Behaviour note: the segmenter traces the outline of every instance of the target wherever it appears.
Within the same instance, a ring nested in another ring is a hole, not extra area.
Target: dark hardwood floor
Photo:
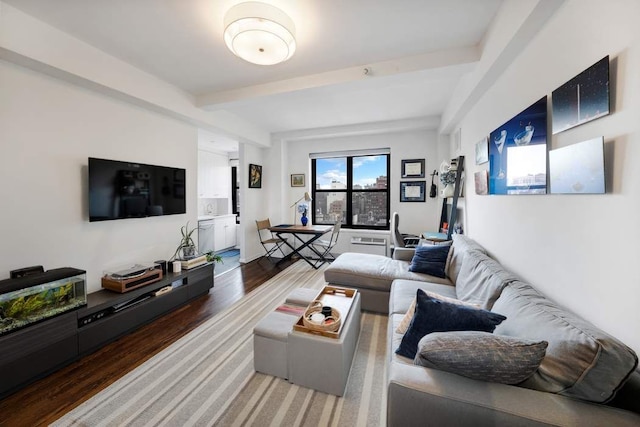
[[[240,299],[244,295],[257,287],[289,266],[292,262],[286,262],[278,267],[265,258],[262,258],[222,274],[214,279],[214,287],[208,295],[199,298],[171,313],[165,315],[93,353],[20,390],[0,401],[0,427],[24,426],[46,426],[111,384],[150,358],[205,321]]]

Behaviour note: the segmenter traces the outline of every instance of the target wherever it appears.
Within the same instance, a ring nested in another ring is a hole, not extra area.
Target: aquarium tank
[[[0,281],[0,336],[4,335],[33,324],[79,308],[86,305],[86,271],[67,267],[45,271],[14,279],[8,279]]]

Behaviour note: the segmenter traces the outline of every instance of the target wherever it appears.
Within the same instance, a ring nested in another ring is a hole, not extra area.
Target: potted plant
[[[195,243],[192,237],[193,233],[199,228],[195,227],[189,230],[189,222],[187,222],[186,225],[181,227],[181,235],[182,235],[179,246],[177,248],[174,254],[173,259],[180,256],[180,259],[187,260],[193,258],[197,255],[197,251]]]
[[[207,262],[213,262],[220,263],[224,263],[222,258],[220,255],[216,254],[212,251],[208,252],[204,254],[207,256]]]

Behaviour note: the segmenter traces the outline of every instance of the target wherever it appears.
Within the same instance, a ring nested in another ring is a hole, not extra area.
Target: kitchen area
[[[239,213],[237,172],[237,142],[229,141],[221,141],[220,137],[211,135],[204,131],[199,131],[198,155],[198,249],[200,253],[214,252],[223,258],[223,263],[216,266],[216,275],[239,266],[239,250],[238,246]]]

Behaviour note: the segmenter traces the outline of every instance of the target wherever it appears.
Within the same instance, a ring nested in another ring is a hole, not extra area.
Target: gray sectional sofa
[[[394,260],[373,255],[343,254],[325,271],[325,279],[331,283],[357,288],[361,291],[363,309],[388,313],[387,421],[389,426],[431,425],[440,426],[450,425],[489,426],[503,425],[640,426],[640,376],[635,353],[621,342],[548,299],[488,256],[484,248],[465,236],[454,236],[446,267],[446,279],[409,272],[410,252],[396,251]],[[529,340],[543,340],[549,343],[544,358],[534,374],[516,386],[479,380],[438,369],[419,366],[411,359],[395,354],[403,336],[395,331],[415,298],[418,289],[465,301],[508,317],[494,331],[494,335]],[[385,296],[387,305],[383,306]]]

